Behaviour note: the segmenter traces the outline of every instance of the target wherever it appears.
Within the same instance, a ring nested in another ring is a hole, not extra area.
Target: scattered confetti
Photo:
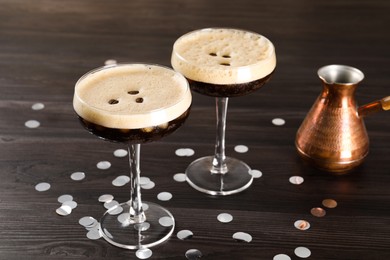
[[[323,209],[319,207],[314,207],[316,208],[312,208],[311,211],[310,211],[313,216],[318,217],[324,217],[326,215],[326,211]]]
[[[116,186],[117,187],[123,186],[127,184],[130,180],[130,177],[125,175],[120,175],[122,176],[119,176],[112,181],[112,185]]]
[[[166,217],[161,217],[159,220],[159,224],[162,226],[167,227],[171,226],[175,223],[174,222],[173,218],[172,218],[168,216],[164,216]]]
[[[109,213],[107,214],[113,215],[117,215],[122,213],[124,209],[121,206],[117,205],[111,208],[107,211]]]
[[[71,207],[72,210],[76,208],[78,204],[76,204],[78,203],[72,200],[70,200],[68,201],[63,202],[62,206],[63,204],[63,206],[67,206]]]
[[[146,248],[142,248],[138,250],[137,250],[135,254],[136,254],[136,256],[140,259],[146,259],[151,257],[152,255],[152,251],[150,249]]]
[[[338,202],[332,199],[325,199],[322,201],[322,205],[325,207],[329,208],[333,208],[337,207],[338,204],[336,203]]]
[[[140,188],[147,189],[153,189],[155,187],[155,183],[152,181],[151,180],[148,184],[140,186],[142,187]]]
[[[112,201],[114,198],[114,196],[110,194],[105,194],[101,195],[98,199],[99,202],[103,202],[103,203]]]
[[[79,219],[79,224],[85,227],[89,227],[94,226],[97,224],[97,220],[94,218],[90,216],[86,216]]]
[[[304,178],[300,176],[293,176],[289,178],[289,182],[293,184],[298,185],[302,184],[304,182]]]
[[[107,209],[109,209],[115,206],[119,205],[119,204],[116,200],[112,200],[108,202],[106,202],[104,203],[104,207]]]
[[[162,192],[158,194],[157,197],[160,201],[168,201],[173,197],[171,193],[167,192]]]
[[[67,201],[71,201],[73,200],[73,196],[68,194],[64,194],[64,195],[59,196],[57,200],[58,202],[63,203]]]
[[[86,176],[84,172],[75,172],[71,174],[70,178],[75,181],[79,181],[84,179]]]
[[[111,167],[111,163],[108,161],[101,161],[97,163],[97,168],[103,170],[109,169]]]
[[[186,175],[183,173],[178,173],[174,175],[173,178],[176,182],[185,182],[186,180]]]
[[[28,128],[38,128],[40,126],[40,122],[36,120],[29,120],[25,122],[25,126]]]
[[[72,211],[72,208],[70,206],[66,205],[62,205],[61,207],[57,208],[56,212],[58,215],[65,216],[69,215]]]
[[[31,108],[33,109],[31,110],[40,110],[44,109],[45,105],[42,103],[36,103],[34,104],[33,104]]]
[[[262,177],[262,172],[258,170],[254,169],[250,170],[249,174],[252,175],[253,178],[258,178]]]
[[[179,238],[181,240],[189,239],[193,237],[193,232],[189,230],[182,230],[177,233],[177,238]]]
[[[188,260],[196,260],[201,258],[202,256],[202,252],[197,249],[190,249],[186,251],[185,256]]]
[[[218,221],[222,222],[223,223],[228,223],[232,221],[233,220],[233,216],[231,214],[227,213],[222,213],[217,216]]]
[[[113,154],[114,154],[115,157],[126,157],[128,153],[126,150],[122,149],[118,149],[116,150],[115,150]]]
[[[284,254],[277,254],[279,255],[275,255],[273,259],[274,260],[291,260],[291,259],[288,255]]]
[[[294,251],[295,255],[296,255],[301,258],[306,258],[310,256],[311,255],[311,251],[308,248],[304,247],[297,247]]]
[[[150,178],[146,177],[140,177],[140,178],[139,182],[141,186],[143,185],[147,185],[151,182]]]
[[[294,222],[294,225],[297,229],[302,230],[306,230],[310,228],[310,223],[308,221],[304,220],[298,220]]]
[[[104,64],[107,65],[113,65],[117,64],[117,61],[114,59],[109,59],[105,61]]]
[[[189,148],[179,148],[181,149],[177,149],[175,152],[176,155],[182,157],[189,157],[194,155],[195,153],[193,149]]]
[[[249,148],[247,146],[243,145],[236,145],[234,148],[234,150],[238,153],[245,153],[249,151]]]
[[[141,231],[145,231],[149,229],[150,227],[150,223],[146,222],[142,222],[144,223],[136,224],[135,223],[134,228],[137,230]]]
[[[233,239],[238,240],[236,241],[241,241],[248,242],[248,243],[252,241],[252,236],[250,234],[243,232],[237,232],[233,234]]]
[[[40,192],[46,191],[50,189],[51,187],[52,186],[48,183],[44,182],[40,183],[38,183],[35,187],[36,190]]]
[[[86,236],[88,236],[86,237],[92,240],[95,240],[101,238],[102,236],[99,230],[100,229],[91,229],[93,230],[89,230],[89,231]]]
[[[281,126],[285,124],[285,120],[281,118],[275,118],[272,120],[272,124],[276,125],[277,126]]]

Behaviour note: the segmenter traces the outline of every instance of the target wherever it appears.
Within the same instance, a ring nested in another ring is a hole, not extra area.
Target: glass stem
[[[140,177],[140,144],[129,144],[128,149],[129,154],[130,176],[131,189],[130,192],[130,219],[132,223],[143,223],[146,219],[142,206],[141,196]]]
[[[228,172],[227,166],[225,162],[226,157],[225,154],[225,138],[226,120],[228,101],[228,97],[216,97],[216,115],[217,119],[215,152],[213,160],[212,165],[211,173],[216,174],[224,174]]]

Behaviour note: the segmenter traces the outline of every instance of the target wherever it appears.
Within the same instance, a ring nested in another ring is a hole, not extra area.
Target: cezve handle
[[[390,110],[390,96],[386,96],[388,97],[385,97],[380,100],[375,101],[364,105],[358,108],[358,115],[361,117],[367,116],[367,115],[375,113],[381,111]]]

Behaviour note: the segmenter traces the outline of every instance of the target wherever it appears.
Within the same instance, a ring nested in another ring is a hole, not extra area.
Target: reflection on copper
[[[294,225],[297,229],[302,230],[306,230],[310,228],[310,223],[308,221],[304,220],[299,220],[295,221]]]
[[[325,207],[329,208],[333,208],[337,207],[337,201],[336,201],[332,199],[325,199],[322,201],[322,205]]]
[[[313,216],[320,217],[324,217],[326,215],[326,211],[322,208],[318,207],[313,208],[311,209],[311,213]]]

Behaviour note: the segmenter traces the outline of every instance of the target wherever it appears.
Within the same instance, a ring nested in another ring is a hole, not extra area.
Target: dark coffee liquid
[[[271,77],[273,72],[266,77],[257,80],[245,83],[237,84],[221,84],[221,85],[202,82],[196,81],[189,79],[187,79],[189,83],[192,90],[201,94],[210,96],[219,97],[232,97],[245,95],[255,91],[260,88],[266,83],[268,82]]]
[[[116,142],[122,142],[134,144],[139,143],[144,143],[154,141],[159,139],[173,132],[181,126],[189,115],[190,108],[181,115],[181,116],[167,123],[155,126],[137,129],[124,129],[110,128],[99,125],[86,120],[79,116],[78,116],[81,123],[89,132],[105,140]]]

